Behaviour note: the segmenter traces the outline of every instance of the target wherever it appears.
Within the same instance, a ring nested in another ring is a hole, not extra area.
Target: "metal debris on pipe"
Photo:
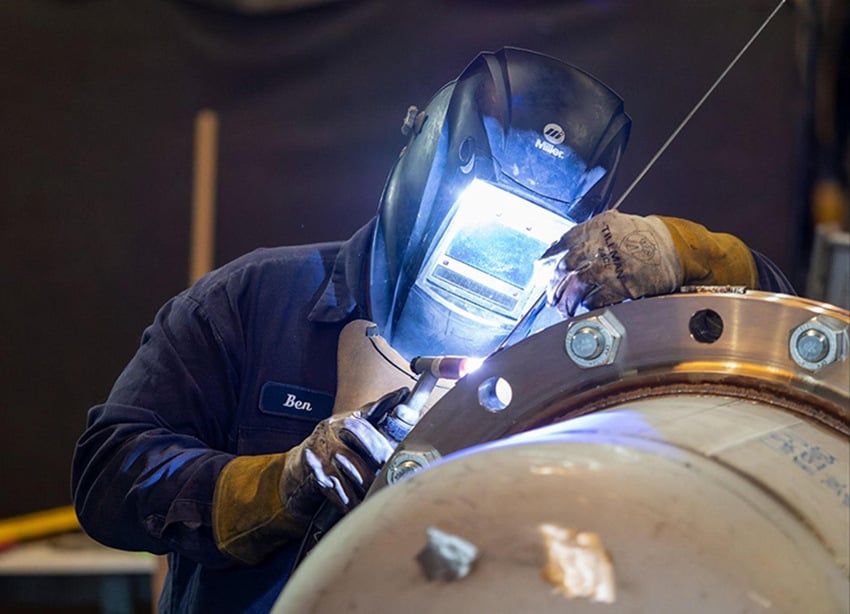
[[[426,528],[428,543],[417,555],[417,559],[423,571],[429,580],[435,580],[454,581],[462,579],[470,573],[478,556],[478,548],[470,542],[458,536],[446,532],[434,527]]]

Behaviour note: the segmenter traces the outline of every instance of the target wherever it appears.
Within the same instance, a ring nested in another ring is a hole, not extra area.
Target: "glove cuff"
[[[683,285],[734,285],[757,289],[757,271],[754,259],[748,247],[738,238],[730,234],[710,232],[702,225],[684,219],[662,216],[650,216],[662,221],[669,231],[683,270]]]
[[[280,496],[279,485],[286,458],[285,453],[255,456],[237,456],[224,467],[217,479],[213,502],[213,529],[217,547],[224,553],[244,564],[257,565],[267,554],[304,533],[304,527],[286,513]]]

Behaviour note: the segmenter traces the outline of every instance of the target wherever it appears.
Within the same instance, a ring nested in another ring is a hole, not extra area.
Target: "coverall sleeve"
[[[141,346],[116,382],[106,402],[89,410],[87,426],[77,444],[72,465],[72,494],[78,517],[85,531],[100,542],[116,548],[157,553],[176,552],[211,567],[231,565],[233,560],[218,551],[212,532],[212,501],[217,478],[223,466],[235,456],[226,452],[229,428],[238,404],[238,356],[198,302],[184,293],[166,304],[143,335]],[[231,340],[239,338],[238,318],[233,318],[235,330],[228,330]]]

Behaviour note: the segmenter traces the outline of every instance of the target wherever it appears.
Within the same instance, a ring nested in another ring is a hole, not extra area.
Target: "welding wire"
[[[527,311],[520,318],[508,334],[504,337],[499,345],[492,353],[498,352],[512,344],[513,339],[520,333],[522,333],[522,339],[526,335],[536,317],[537,317],[546,305],[546,293],[544,290]]]
[[[643,178],[682,130],[726,76],[756,39],[784,4],[786,0],[781,0],[747,42],[734,58],[677,127],[631,184],[611,208],[612,210],[617,209],[634,188]]]
[[[617,209],[652,167],[682,130],[735,65],[785,3],[786,0],[780,0],[778,4],[759,27],[720,75],[662,145],[653,157],[616,202],[610,209],[613,210]],[[546,294],[544,291],[520,319],[514,327],[502,341],[495,351],[497,352],[508,346],[517,333],[526,328],[542,309],[546,302]]]
[[[217,169],[218,117],[213,110],[203,109],[197,113],[195,120],[194,149],[194,167],[192,205],[192,213],[188,281],[192,284],[213,268],[214,258],[215,212]]]

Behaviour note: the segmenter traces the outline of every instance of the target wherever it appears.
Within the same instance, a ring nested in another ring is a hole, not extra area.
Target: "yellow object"
[[[738,238],[729,234],[711,232],[701,225],[684,219],[659,216],[670,232],[684,272],[683,285],[722,285],[743,286],[757,290],[757,271],[754,259],[748,247]]]
[[[238,456],[226,465],[220,474],[216,484],[213,505],[213,529],[218,548],[238,561],[250,565],[259,563],[267,554],[304,533],[304,527],[297,524],[285,511],[279,493],[279,484],[286,459],[284,453],[255,456]]]
[[[0,544],[5,545],[16,543],[22,541],[81,529],[73,506],[65,506],[0,520]]]
[[[824,224],[835,224],[842,228],[847,228],[848,218],[848,210],[850,206],[847,192],[837,180],[818,180],[813,187],[812,194],[812,205],[813,221],[816,226]]]

